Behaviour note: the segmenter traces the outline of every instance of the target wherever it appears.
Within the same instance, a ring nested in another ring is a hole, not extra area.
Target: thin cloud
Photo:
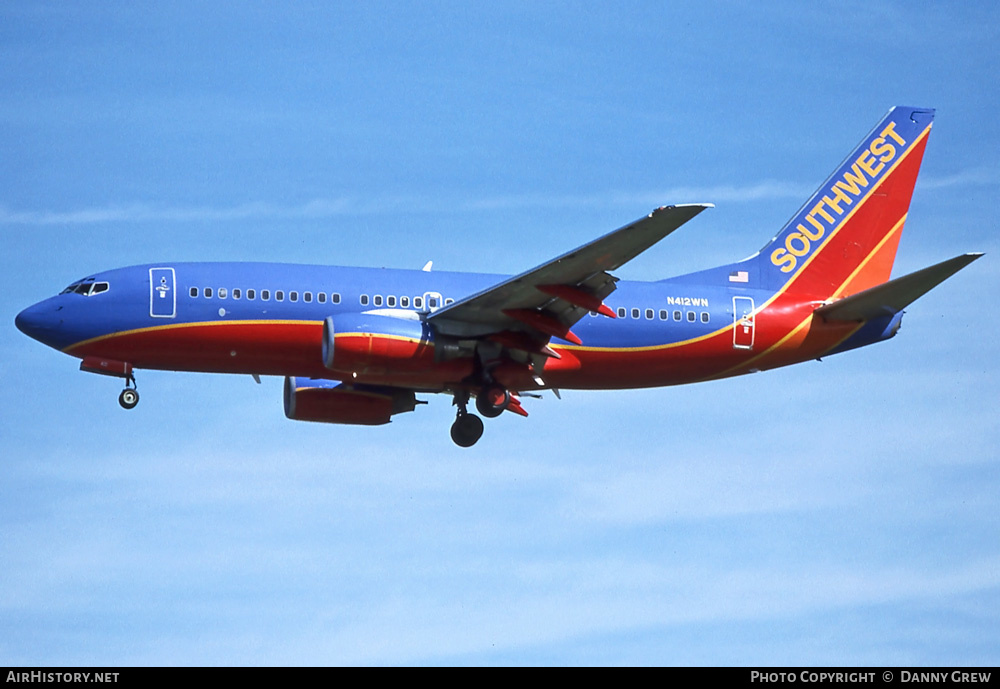
[[[997,171],[980,168],[969,170],[946,176],[921,178],[918,183],[923,189],[941,189],[962,186],[992,186],[1000,183],[1000,176]]]
[[[405,196],[360,199],[347,197],[311,200],[300,205],[283,205],[259,202],[219,207],[204,206],[174,207],[140,203],[60,211],[15,211],[0,207],[0,224],[37,226],[159,222],[219,222],[258,219],[306,220],[348,216],[377,216],[389,213],[455,213],[538,208],[597,207],[612,205],[657,205],[673,202],[712,201],[745,202],[799,196],[809,193],[800,186],[775,182],[767,182],[746,187],[727,186],[713,187],[676,187],[654,192],[571,195],[514,194],[450,201],[440,198]]]
[[[286,207],[258,202],[226,207],[215,208],[206,206],[172,207],[141,203],[64,211],[12,211],[0,208],[0,223],[43,226],[48,225],[73,225],[122,222],[182,222],[227,221],[260,218],[312,218],[348,214],[349,202],[343,199],[313,200],[303,205]]]
[[[413,195],[355,198],[349,196],[315,199],[296,205],[255,202],[229,206],[187,206],[175,207],[146,203],[138,203],[61,211],[43,210],[15,211],[0,206],[0,225],[23,225],[36,226],[160,222],[186,223],[235,221],[254,219],[304,220],[351,216],[378,216],[390,213],[455,213],[542,208],[625,206],[652,206],[670,203],[709,202],[720,203],[743,203],[805,197],[814,191],[814,187],[797,183],[768,180],[750,185],[680,186],[645,192],[611,192],[586,195],[516,194],[457,200]],[[922,178],[920,184],[925,190],[998,184],[998,176],[993,170],[977,169],[942,177]]]

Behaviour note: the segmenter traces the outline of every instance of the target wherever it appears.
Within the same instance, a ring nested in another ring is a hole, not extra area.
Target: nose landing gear
[[[132,365],[127,362],[95,356],[85,356],[80,365],[80,370],[87,372],[125,379],[125,388],[120,394],[118,400],[121,407],[127,410],[133,409],[138,403],[139,397]]]
[[[120,394],[118,400],[121,407],[127,410],[133,409],[139,403],[139,393],[137,392],[135,378],[131,371],[126,376],[126,388]]]

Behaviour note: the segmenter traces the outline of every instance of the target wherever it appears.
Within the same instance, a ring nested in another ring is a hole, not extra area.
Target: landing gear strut
[[[467,392],[456,393],[454,403],[458,408],[457,417],[451,428],[451,438],[459,447],[471,447],[481,438],[484,429],[482,420],[477,416],[468,412],[467,407],[469,396]]]
[[[137,391],[134,375],[129,373],[126,378],[126,388],[120,394],[118,399],[120,406],[127,410],[133,409],[139,403],[139,394]]]

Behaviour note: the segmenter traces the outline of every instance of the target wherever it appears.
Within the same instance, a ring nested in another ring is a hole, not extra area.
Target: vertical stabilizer
[[[934,115],[934,110],[897,106],[885,116],[761,252],[757,257],[762,285],[772,289],[786,289],[827,299],[856,293],[888,281]]]

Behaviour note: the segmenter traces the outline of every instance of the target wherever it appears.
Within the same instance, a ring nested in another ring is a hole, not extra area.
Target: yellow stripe
[[[797,279],[803,275],[806,269],[871,196],[929,133],[932,126],[930,124],[840,222],[823,243],[802,265],[798,270],[780,289],[752,313],[759,313],[785,293]],[[321,324],[323,321],[277,320],[243,320],[239,321],[221,321],[174,324],[135,329],[103,335],[76,343],[62,350],[66,354],[76,348],[114,337],[171,329],[228,325]],[[696,343],[720,335],[732,327],[728,324],[722,328],[702,336],[674,343],[635,347],[592,347],[573,345],[553,346],[553,349],[573,351],[608,352],[639,352],[664,350]],[[874,254],[905,221],[907,213],[902,218],[843,284],[830,296],[836,296],[872,258]],[[744,363],[740,367],[757,360],[774,350],[799,330],[811,319],[811,315],[769,349]],[[383,336],[415,342],[424,342],[400,336]],[[363,333],[341,333],[345,335],[363,335]]]
[[[784,337],[765,351],[738,365],[703,380],[708,380],[719,377],[723,377],[732,372],[750,365],[771,353],[779,349],[792,337],[812,320],[813,315],[811,314]],[[878,252],[888,239],[896,233],[905,221],[907,214],[904,216],[859,265],[857,269],[836,289],[833,296],[837,296]],[[864,324],[862,323],[824,351],[828,352],[837,348],[857,331]]]
[[[793,283],[804,274],[806,269],[881,185],[929,133],[932,125],[929,125],[924,131],[905,151],[889,169],[868,191],[841,221],[821,245],[802,265],[798,270],[777,292],[755,309],[754,314],[759,313],[790,289]],[[695,343],[718,335],[729,330],[732,326],[728,324],[721,329],[706,335],[675,343],[638,347],[617,348],[613,347],[561,346],[552,348],[557,349],[582,351],[635,352],[663,350]],[[873,257],[877,251],[902,225],[908,214],[904,214],[898,223],[880,242],[831,297],[837,295]],[[772,351],[801,329],[811,319],[810,315],[779,342],[764,352],[737,367],[728,370],[727,373],[759,359]]]
[[[722,377],[749,366],[781,348],[786,342],[812,321],[813,314],[811,314],[776,343],[761,353],[738,365],[702,380],[709,380]],[[837,297],[845,288],[864,268],[874,257],[890,238],[894,236],[900,230],[908,216],[906,212],[902,217],[841,284],[830,297]],[[864,324],[860,324],[824,352],[833,351],[856,332]],[[797,273],[795,277],[761,307],[758,311],[762,310],[787,290],[788,285],[802,273]],[[828,242],[845,225],[850,216],[862,205],[863,200],[852,211],[829,237]],[[803,266],[802,271],[823,248],[820,247]],[[887,178],[895,168],[895,164],[886,175],[879,180],[879,184]],[[914,145],[927,134],[928,129],[923,135],[916,140]],[[897,161],[896,165],[903,161],[904,155]],[[907,150],[907,154],[911,151],[912,147]],[[877,185],[871,190],[874,192]]]
[[[811,313],[803,321],[780,340],[763,352],[740,364],[702,380],[708,380],[725,376],[735,371],[748,366],[779,349],[792,337],[813,320],[813,314]],[[835,290],[834,296],[838,295],[844,288],[877,253],[889,238],[895,234],[905,221],[907,215],[904,216],[859,265],[857,269]],[[857,331],[864,324],[862,323],[824,351],[828,352],[837,348]]]
[[[723,371],[701,379],[697,382],[712,380],[726,377],[739,370],[746,368],[766,356],[779,349],[790,339],[810,323],[813,317],[811,312],[809,316],[776,343],[763,352],[753,357],[746,361]],[[846,335],[816,357],[822,356],[832,350],[839,346],[861,328],[864,323],[859,323],[857,327],[853,329]]]
[[[785,292],[804,274],[806,269],[811,263],[823,250],[836,235],[845,227],[849,220],[875,192],[885,180],[889,178],[894,171],[929,133],[931,125],[922,133],[877,182],[873,185],[869,191],[851,210],[841,221],[839,225],[832,231],[820,247],[804,262],[799,270],[768,300],[757,310],[762,310]]]
[[[62,350],[65,354],[76,348],[111,338],[159,331],[197,327],[206,327],[236,325],[321,325],[323,321],[287,320],[235,320],[233,321],[222,321],[179,323],[141,328],[111,333],[99,336],[75,343]]]
[[[908,216],[907,212],[902,217],[894,227],[883,238],[869,254],[857,267],[850,275],[834,292],[831,298],[838,297],[845,288],[863,269],[874,257],[887,241],[897,233],[901,228]]]
[[[553,349],[560,350],[598,352],[640,352],[662,350],[679,347],[684,345],[693,344],[711,338],[726,332],[731,329],[732,323],[727,325],[711,333],[678,342],[655,345],[632,347],[595,347],[576,345],[550,345]]]

